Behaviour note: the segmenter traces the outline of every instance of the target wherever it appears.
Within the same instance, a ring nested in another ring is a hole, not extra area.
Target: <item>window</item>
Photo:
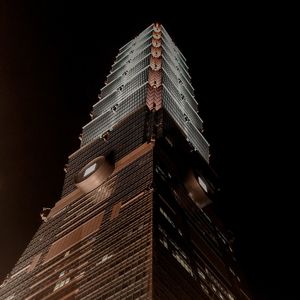
[[[102,261],[99,261],[96,265],[96,266],[102,264],[103,263],[112,257],[114,255],[107,254],[103,256],[101,260]]]
[[[228,293],[228,299],[233,300],[235,299],[232,294]]]
[[[175,229],[175,224],[174,223],[171,219],[161,207],[160,208],[160,212],[167,220]]]
[[[185,259],[183,259],[181,255],[178,255],[180,254],[176,251],[173,251],[172,254],[173,256],[184,268],[192,277],[194,276],[191,268],[188,264]]]
[[[219,298],[223,300],[224,299],[223,295],[219,292],[218,294]]]
[[[95,171],[96,167],[96,163],[94,163],[94,164],[87,168],[84,173],[83,177],[87,177],[89,175],[93,172]]]
[[[209,295],[209,291],[208,290],[205,286],[201,284],[201,287],[204,292],[208,295]]]
[[[163,244],[166,249],[168,249],[168,245],[167,241],[165,237],[163,237],[159,239],[162,244]]]
[[[198,176],[198,182],[205,192],[208,192],[207,186],[205,182],[204,182],[200,176]]]
[[[169,244],[171,248],[175,248],[176,249],[172,251],[172,255],[191,276],[194,277],[193,271],[192,270],[188,262],[188,258],[184,251],[173,241],[170,239],[164,229],[159,225],[158,230],[162,233],[163,237],[160,238],[160,242],[168,249],[169,249]]]
[[[197,270],[199,275],[202,279],[205,279],[206,277],[204,273],[198,268]]]
[[[166,140],[171,147],[173,147],[173,144],[171,140],[169,139],[171,138],[165,137]]]
[[[57,282],[55,286],[53,291],[55,291],[60,288],[69,283],[70,279],[69,277],[65,279]]]
[[[101,261],[102,263],[106,261],[114,255],[106,255],[108,254],[104,255]]]
[[[233,269],[229,267],[230,272],[235,276],[236,276],[236,275]]]

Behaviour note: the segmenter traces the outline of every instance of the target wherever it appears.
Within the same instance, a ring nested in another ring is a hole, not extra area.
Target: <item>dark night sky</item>
[[[291,273],[296,262],[296,222],[295,202],[290,195],[290,179],[286,170],[290,133],[287,113],[288,99],[282,97],[284,88],[279,83],[281,45],[277,38],[281,33],[280,15],[274,15],[270,8],[239,6],[192,7],[184,1],[182,7],[167,9],[161,4],[147,1],[139,11],[131,1],[124,5],[103,6],[102,1],[97,4],[80,4],[50,1],[46,4],[8,0],[0,2],[0,122],[1,130],[0,153],[0,279],[9,272],[41,222],[39,215],[42,207],[52,207],[60,196],[64,175],[63,168],[68,156],[79,147],[80,128],[90,120],[89,114],[117,53],[118,49],[154,21],[161,21],[187,59],[201,116],[205,123],[205,134],[211,145],[211,164],[221,177],[223,198],[217,207],[225,222],[236,235],[236,255],[253,292],[254,299],[260,300],[279,299],[296,299],[296,280]]]

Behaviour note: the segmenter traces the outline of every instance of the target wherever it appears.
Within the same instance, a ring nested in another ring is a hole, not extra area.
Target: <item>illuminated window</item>
[[[204,273],[198,268],[197,270],[199,275],[202,279],[205,279],[206,277]]]
[[[204,292],[208,295],[209,295],[209,291],[208,290],[205,286],[201,284],[201,287]]]
[[[161,213],[174,228],[175,228],[175,224],[174,223],[171,219],[161,207],[160,206],[160,211]]]
[[[103,262],[107,261],[107,260],[113,256],[114,255],[107,255],[107,254],[103,256],[102,261]]]
[[[87,168],[84,173],[83,177],[85,177],[89,175],[93,172],[95,171],[96,167],[96,163],[94,163],[94,164]]]
[[[200,176],[198,176],[198,182],[202,188],[203,188],[205,192],[208,192],[207,186],[205,182],[204,182]]]
[[[166,239],[165,238],[161,238],[159,239],[162,244],[163,244],[166,249],[168,249],[168,244]]]
[[[228,293],[228,299],[233,300],[235,299],[232,294]]]
[[[230,272],[234,275],[236,276],[236,275],[233,269],[229,267]]]
[[[95,265],[99,265],[103,263],[112,257],[114,255],[107,254],[102,257],[101,261],[100,261]]]
[[[65,279],[57,282],[55,286],[53,291],[55,291],[60,288],[69,283],[70,279],[69,277]]]
[[[194,276],[191,268],[187,262],[181,257],[177,251],[173,251],[172,254],[175,259],[176,257],[176,259],[184,268],[192,277]]]
[[[219,298],[223,300],[224,299],[223,295],[219,292],[218,294]]]

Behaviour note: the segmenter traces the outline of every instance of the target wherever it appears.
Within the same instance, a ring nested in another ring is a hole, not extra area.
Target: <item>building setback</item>
[[[202,133],[203,127],[185,59],[162,25],[156,23],[151,25],[135,38],[121,48],[91,114],[92,120],[82,128],[80,148],[70,156],[65,168],[66,174],[61,198],[51,210],[44,210],[41,214],[43,222],[13,269],[2,284],[0,290],[0,299],[99,299],[203,299],[238,300],[249,299],[240,280],[230,241],[214,214],[211,204],[218,190],[217,178],[209,165],[209,145]]]

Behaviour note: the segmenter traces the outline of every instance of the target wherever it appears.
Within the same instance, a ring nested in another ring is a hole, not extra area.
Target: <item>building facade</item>
[[[91,121],[83,127],[80,148],[69,156],[62,196],[52,209],[41,212],[43,222],[17,263],[0,287],[0,299],[127,299],[218,299],[222,300],[249,299],[242,288],[230,242],[211,211],[211,203],[218,189],[216,177],[209,165],[209,145],[202,134],[203,127],[185,59],[162,25],[156,23],[151,25],[135,38],[120,49],[110,73],[91,114]]]

